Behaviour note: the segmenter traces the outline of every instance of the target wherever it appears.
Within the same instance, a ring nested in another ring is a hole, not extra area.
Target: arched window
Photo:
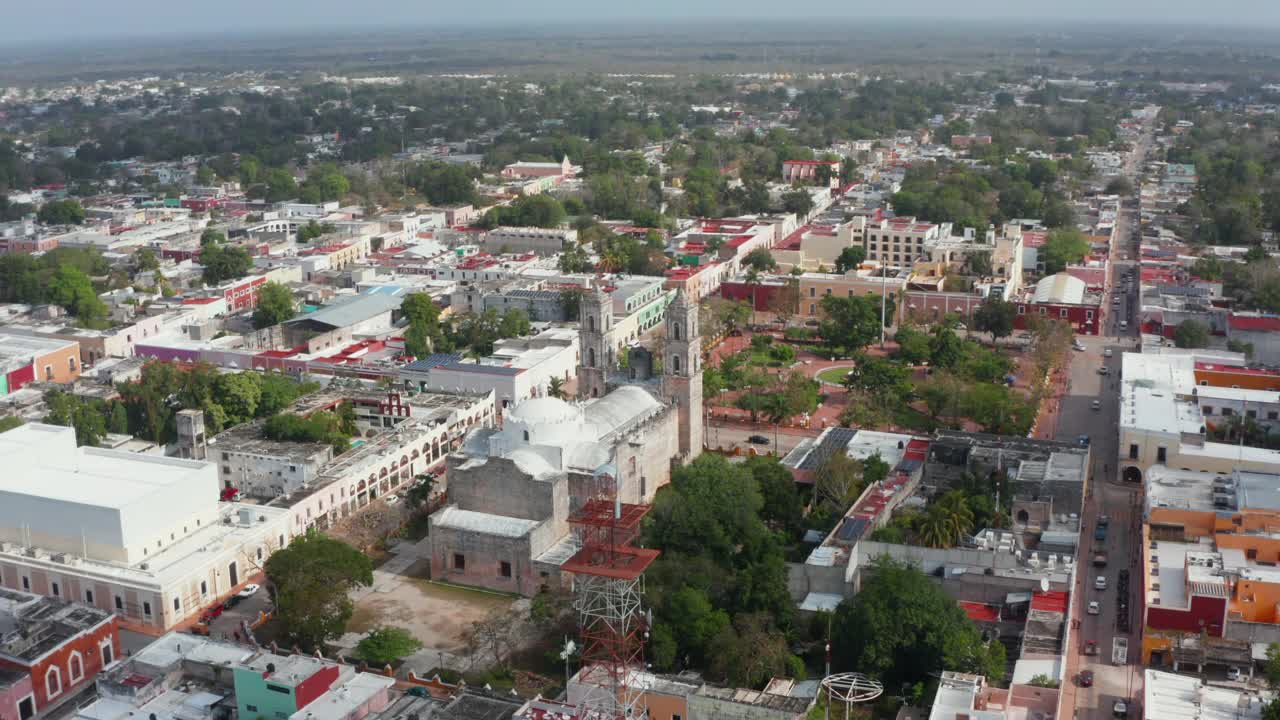
[[[69,683],[73,685],[77,683],[82,679],[84,674],[83,669],[83,662],[80,652],[72,652],[69,658],[68,664],[69,678]]]
[[[680,359],[679,355],[672,355],[672,371],[676,373],[680,373]]]
[[[673,338],[678,341],[682,340],[681,335],[682,330],[680,324],[676,323],[673,323]]]
[[[588,316],[588,330],[591,332],[595,332],[596,328],[595,316]]]
[[[46,691],[46,696],[51,699],[61,694],[62,689],[60,669],[56,666],[52,666],[47,670],[45,679]]]
[[[523,432],[523,440],[527,442],[530,440],[530,435],[527,429]]]
[[[587,367],[595,367],[596,363],[596,357],[594,348],[588,348],[588,360]]]

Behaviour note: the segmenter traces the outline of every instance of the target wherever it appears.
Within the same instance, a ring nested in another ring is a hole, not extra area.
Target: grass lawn
[[[833,367],[820,371],[815,377],[822,382],[838,385],[843,385],[846,375],[852,370],[852,366],[845,366],[843,367]]]

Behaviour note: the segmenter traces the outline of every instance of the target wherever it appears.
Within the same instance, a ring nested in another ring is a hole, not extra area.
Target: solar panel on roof
[[[856,435],[859,430],[847,428],[832,428],[825,433],[820,442],[809,454],[799,466],[799,470],[814,470],[822,466],[835,450],[846,451],[850,442]]]
[[[837,539],[843,542],[851,542],[860,538],[868,525],[868,521],[864,518],[845,518],[842,523],[840,528],[837,533]]]

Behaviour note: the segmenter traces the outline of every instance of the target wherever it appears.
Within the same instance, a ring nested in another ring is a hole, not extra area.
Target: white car
[[[384,496],[384,502],[389,505],[393,505],[399,502],[401,498],[398,495],[393,494]]]
[[[1101,591],[1105,591],[1107,587],[1107,580],[1105,576],[1097,576],[1095,583],[1095,589]]]
[[[1240,668],[1236,666],[1230,666],[1227,672],[1227,678],[1229,681],[1238,682],[1243,679],[1243,674]]]
[[[1087,608],[1087,613],[1091,615],[1100,615],[1100,603],[1097,601],[1090,601]]]
[[[1111,348],[1105,348],[1103,352],[1103,356],[1107,358],[1109,358],[1113,356],[1113,352]]]
[[[1091,403],[1091,408],[1095,411],[1099,411],[1101,407],[1101,404],[1099,400],[1093,400]]]
[[[248,584],[237,593],[238,598],[248,598],[254,596],[259,591],[260,587],[258,584]]]

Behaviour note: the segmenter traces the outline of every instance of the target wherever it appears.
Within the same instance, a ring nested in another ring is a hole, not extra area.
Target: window
[[[1229,408],[1222,408],[1222,416],[1226,417],[1230,417],[1234,415],[1233,409]]]
[[[289,688],[273,684],[266,684],[266,689],[278,693],[287,695],[290,694]]]
[[[176,597],[173,600],[173,608],[175,612],[180,612],[180,599]]]
[[[250,712],[258,712],[258,708],[256,705],[246,704],[246,709]]]
[[[118,595],[114,595],[114,605],[117,610],[123,610],[124,606],[122,597]]]
[[[143,601],[143,612],[145,617],[149,617],[152,615],[151,606],[149,601]]]
[[[1025,315],[1026,313],[1026,306],[1024,305],[1019,305],[1018,308],[1018,314],[1021,315]]]
[[[55,582],[51,582],[51,594],[55,597],[60,597],[60,588],[59,583]]]
[[[500,564],[500,573],[501,577],[508,578],[512,577],[512,568],[511,563],[503,560]]]
[[[73,372],[76,370],[76,360],[73,356],[72,358],[68,358],[68,362],[69,370]]]
[[[256,551],[256,557],[260,562],[263,558],[263,550],[260,546]],[[310,511],[308,508],[308,517],[310,513]]]
[[[46,671],[45,684],[46,694],[48,698],[53,698],[61,694],[62,690],[61,674],[59,669],[55,666],[50,668]]]
[[[1267,420],[1277,420],[1280,415],[1275,411],[1267,411]]]
[[[1039,312],[1042,316],[1047,315],[1047,309],[1043,307],[1041,307],[1040,309],[1039,307]]]
[[[816,297],[816,288],[814,287],[810,287],[809,290],[810,297]]]
[[[31,588],[30,578],[27,576],[22,576],[22,585],[23,589],[29,591]]]
[[[202,596],[206,596],[208,592],[207,585],[207,581],[201,581],[200,586],[200,592]]]
[[[1129,459],[1138,459],[1139,453],[1139,446],[1136,444],[1130,444],[1129,449],[1129,453],[1128,455]]]
[[[18,706],[19,712],[19,720],[29,720],[35,715],[34,702],[34,696],[29,694],[19,702]]]
[[[523,432],[523,440],[527,442],[530,440],[530,436],[529,432],[526,430],[524,431]]]
[[[229,466],[225,465],[223,467],[222,465],[222,470],[223,474],[227,474],[228,476],[231,472],[231,468]]]
[[[1247,410],[1245,414],[1247,418],[1256,419],[1257,415],[1256,410]]]
[[[72,651],[68,661],[69,683],[73,685],[83,679],[83,662],[80,653]]]
[[[1157,447],[1157,462],[1162,464],[1166,462],[1167,456],[1167,449],[1164,447]]]
[[[85,602],[91,606],[94,602],[94,596],[92,590],[85,589]]]
[[[54,374],[51,365],[46,365],[44,369],[45,370],[46,380],[50,381],[54,380]]]
[[[815,314],[816,310],[816,305],[812,303],[810,304],[809,305],[809,314],[811,315]]]
[[[463,554],[459,553],[455,553],[453,557],[453,561],[454,569],[462,571],[465,571],[465,558]]]
[[[1094,317],[1094,312],[1091,310],[1087,311],[1086,312],[1086,319],[1091,321]]]
[[[680,359],[679,355],[672,355],[672,368],[673,372],[680,373]]]
[[[1068,316],[1068,310],[1065,308],[1061,308],[1060,311],[1060,318],[1067,318]]]
[[[1212,416],[1215,409],[1211,406],[1203,406],[1202,411],[1203,415],[1208,416]]]

